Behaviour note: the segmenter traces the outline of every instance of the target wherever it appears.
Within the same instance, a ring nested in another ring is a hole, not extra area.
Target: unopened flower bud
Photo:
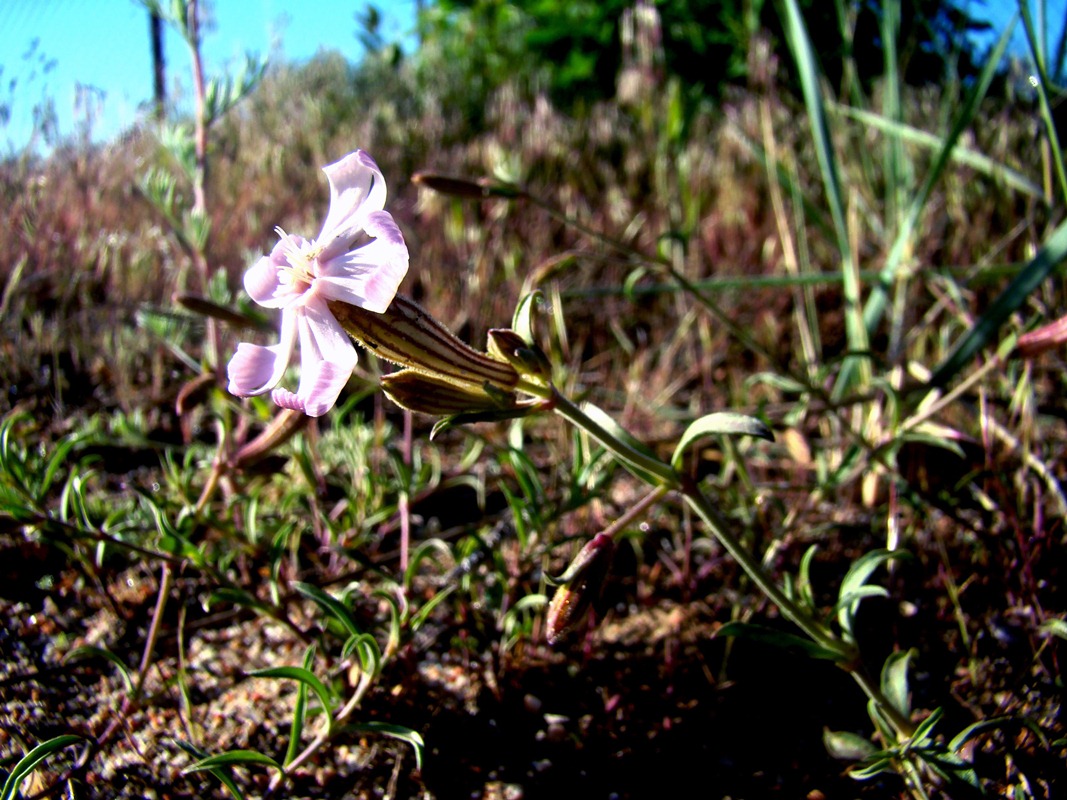
[[[594,600],[599,596],[604,581],[609,571],[614,550],[614,542],[611,536],[605,533],[599,533],[586,544],[574,559],[559,580],[560,584],[549,606],[546,618],[546,636],[549,644],[555,644],[582,619]]]
[[[528,343],[512,329],[489,329],[488,334],[488,351],[491,356],[505,360],[513,366],[520,374],[545,379],[550,378],[551,368],[545,353],[537,346]]]
[[[416,184],[449,196],[474,199],[503,198],[510,199],[522,196],[526,193],[520,188],[510,184],[502,183],[483,178],[475,180],[426,172],[417,172],[412,177],[412,181]]]
[[[206,298],[186,293],[178,294],[174,298],[178,304],[191,311],[206,317],[214,318],[238,328],[262,328],[266,326],[259,323],[253,317],[218,304]]]

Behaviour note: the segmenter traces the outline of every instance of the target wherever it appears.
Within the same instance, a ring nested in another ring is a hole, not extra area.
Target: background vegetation
[[[1055,123],[1065,37],[1024,12],[1030,83],[970,46],[973,21],[946,3],[441,2],[420,17],[419,48],[407,55],[377,36],[373,15],[362,15],[369,52],[358,66],[332,54],[216,82],[203,116],[135,130],[106,145],[62,142],[45,158],[19,153],[0,167],[0,348],[0,704],[1,796],[545,797],[552,794],[643,797],[698,784],[711,796],[1054,796],[1067,771],[1063,710],[1065,427],[1063,335],[1066,177]],[[684,471],[710,495],[733,532],[791,596],[859,648],[863,670],[914,728],[904,736],[875,711],[843,669],[819,658],[674,492],[647,506],[644,486],[596,443],[549,414],[430,433],[434,419],[405,416],[376,391],[383,365],[366,353],[337,410],[268,452],[238,457],[276,415],[269,401],[236,402],[218,378],[236,343],[267,324],[240,290],[243,271],[273,244],[273,226],[313,235],[326,208],[321,167],[359,146],[381,165],[413,262],[402,289],[479,349],[533,288],[545,293],[534,327],[562,392],[594,403],[665,459],[691,420],[727,408],[760,417],[776,441],[718,437],[685,449]],[[619,521],[618,546],[591,618],[551,647],[544,632],[550,584],[586,541]],[[187,3],[160,10],[196,44]],[[437,192],[430,174],[464,178],[465,195]]]

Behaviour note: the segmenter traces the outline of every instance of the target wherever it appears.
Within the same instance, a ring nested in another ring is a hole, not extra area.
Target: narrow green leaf
[[[513,612],[534,611],[538,610],[544,607],[548,604],[548,599],[547,595],[539,593],[526,595],[515,602],[511,607],[509,613]]]
[[[810,391],[810,387],[790,377],[768,372],[756,373],[752,375],[747,379],[746,383],[751,385],[758,384],[766,385],[779,390],[785,394],[802,395]]]
[[[328,727],[332,722],[331,712],[335,704],[336,694],[306,667],[281,666],[251,671],[247,673],[253,677],[270,678],[282,678],[296,680],[314,691],[326,716]]]
[[[364,634],[354,639],[354,649],[358,654],[363,672],[373,677],[377,676],[380,672],[382,657],[380,648],[371,634]]]
[[[863,597],[861,589],[876,569],[891,559],[909,557],[905,551],[892,551],[883,549],[868,552],[855,561],[851,566],[842,581],[836,606],[838,607],[838,622],[844,632],[851,638],[854,620],[860,601]]]
[[[316,586],[302,582],[294,582],[293,586],[298,592],[314,602],[327,614],[341,623],[351,636],[358,636],[362,633],[346,606],[336,599]]]
[[[956,147],[951,150],[950,157],[952,161],[988,176],[994,181],[1039,201],[1046,202],[1047,198],[1041,186],[1020,172],[981,153],[957,143]],[[862,109],[836,104],[830,110],[881,132],[898,136],[910,144],[944,153],[946,142],[945,138],[914,127],[897,120],[887,119],[879,114]]]
[[[883,758],[877,758],[868,763],[849,769],[848,772],[849,776],[856,780],[867,780],[881,774],[894,772],[891,758],[885,757]]]
[[[541,474],[537,465],[523,450],[512,448],[506,451],[505,456],[512,469],[514,477],[520,488],[525,498],[534,507],[544,505],[545,491],[541,483]]]
[[[919,427],[912,431],[907,432],[898,438],[898,443],[913,443],[922,444],[928,447],[943,449],[948,451],[962,459],[966,458],[963,448],[956,440],[952,439],[941,433]]]
[[[436,607],[456,589],[456,585],[452,584],[439,591],[419,608],[417,612],[413,614],[410,623],[410,627],[413,633],[417,631]]]
[[[1067,640],[1067,621],[1061,618],[1051,618],[1044,621],[1039,627],[1039,632],[1045,635],[1053,635],[1063,639]]]
[[[900,0],[883,0],[880,19],[884,61],[884,75],[882,104],[885,117],[898,122],[902,118],[901,101],[901,80],[897,50],[900,31],[901,11]],[[900,136],[892,132],[883,158],[885,182],[885,215],[887,223],[896,227],[903,203],[907,181],[904,150]]]
[[[207,771],[228,789],[235,800],[245,800],[245,796],[227,770],[220,768],[210,768]],[[185,752],[193,758],[199,760],[208,757],[208,753],[197,747],[191,743],[181,739],[175,739],[175,743]]]
[[[640,280],[649,274],[649,270],[643,266],[639,266],[631,270],[626,277],[622,285],[622,293],[625,298],[632,302],[636,301],[635,288]]]
[[[536,308],[544,304],[544,296],[540,289],[527,294],[521,298],[514,312],[511,329],[523,339],[526,343],[531,345],[536,344],[534,328],[534,315]]]
[[[845,204],[840,182],[837,154],[828,124],[825,103],[820,84],[820,72],[803,19],[798,0],[785,0],[785,31],[799,74],[812,137],[835,232],[838,249],[841,254],[846,335],[849,352],[866,352],[869,348],[867,330],[863,323],[862,304],[858,274],[846,221]],[[840,381],[838,391],[845,388]]]
[[[798,570],[798,577],[796,587],[797,600],[810,612],[814,615],[815,609],[810,573],[811,565],[818,548],[814,543],[807,549],[802,557]]]
[[[72,436],[65,438],[58,443],[48,461],[38,488],[39,496],[43,498],[48,492],[59,470],[68,465],[67,462],[70,452],[78,442],[77,437]]]
[[[733,621],[725,624],[715,633],[716,637],[723,636],[747,639],[783,649],[799,651],[808,656],[815,659],[836,661],[841,658],[841,653],[824,648],[810,640],[794,634],[777,630],[769,627]]]
[[[402,726],[376,721],[363,722],[343,727],[344,731],[356,734],[369,733],[383,735],[403,741],[411,745],[415,752],[416,766],[421,771],[425,747],[424,740],[418,732]]]
[[[1045,732],[1036,722],[1025,716],[1001,716],[978,721],[966,727],[949,742],[948,747],[953,752],[958,751],[970,740],[989,731],[1014,729],[1025,727],[1033,734],[1042,747],[1046,749],[1056,744],[1049,741]]]
[[[83,737],[71,734],[66,734],[55,737],[39,744],[30,750],[12,769],[0,792],[0,800],[15,800],[23,781],[44,761],[56,753],[65,748],[83,741]]]
[[[935,186],[944,172],[960,137],[970,125],[996,73],[997,68],[1008,45],[1014,25],[1013,19],[989,55],[978,80],[971,89],[962,107],[957,115],[937,157],[927,173],[924,182],[913,198],[884,265],[872,289],[863,312],[863,320],[867,331],[872,332],[880,322],[887,302],[889,290],[912,243],[912,237]]]
[[[210,609],[215,603],[223,602],[245,607],[256,611],[272,618],[276,617],[276,610],[266,603],[245,590],[234,587],[222,587],[212,592],[203,603],[205,611]]]
[[[534,403],[524,403],[513,407],[491,410],[459,413],[441,418],[434,425],[428,437],[432,440],[440,434],[448,430],[466,425],[484,422],[499,422],[526,417],[539,411],[541,405]]]
[[[251,765],[266,766],[276,769],[280,772],[284,772],[283,767],[273,759],[256,751],[248,750],[235,750],[206,757],[181,771],[183,775],[200,771],[210,770],[221,767]]]
[[[403,577],[403,586],[409,590],[416,575],[423,562],[428,560],[436,564],[444,570],[454,564],[454,557],[449,546],[444,540],[435,537],[426,540],[419,544],[411,553],[408,566]]]
[[[879,597],[883,598],[888,597],[888,592],[884,587],[878,586],[865,585],[856,588],[856,589],[840,596],[833,610],[839,612],[843,608],[850,608],[855,609],[863,599],[874,597]],[[852,621],[851,616],[854,612],[850,612],[850,627]],[[849,631],[851,634],[851,626]]]
[[[1036,81],[1030,81],[1037,93],[1056,172],[1063,200],[1067,200],[1067,171],[1064,164],[1062,149],[1059,143],[1060,134],[1057,128],[1048,91],[1050,83],[1047,67],[1045,30],[1038,31],[1033,21],[1029,3],[1020,2],[1019,7],[1032,59],[1037,72]]]
[[[689,425],[678,442],[671,460],[672,465],[676,470],[681,466],[682,458],[690,446],[700,439],[714,435],[750,435],[770,441],[775,440],[772,431],[758,419],[750,416],[734,412],[715,412],[699,418]]]
[[[605,439],[599,436],[597,432],[581,426],[609,450],[624,467],[637,477],[652,486],[664,484],[664,477],[642,465],[642,461],[661,464],[665,470],[670,468],[662,463],[650,448],[616,423],[612,417],[598,407],[590,403],[582,403],[581,410],[591,421],[624,446],[633,451],[633,455],[615,446],[610,438]]]
[[[111,663],[116,667],[123,682],[125,692],[129,695],[133,695],[134,687],[134,681],[129,669],[119,656],[103,647],[85,645],[73,649],[65,655],[63,659],[64,663],[68,662],[93,658],[102,658]]]
[[[942,708],[936,708],[923,720],[918,724],[911,738],[911,743],[913,747],[923,747],[929,744],[933,734],[933,729],[942,718],[944,713]]]
[[[929,769],[948,785],[957,784],[961,782],[981,791],[982,786],[976,772],[970,764],[956,755],[938,751],[926,752],[919,750],[918,754]]]
[[[386,647],[386,653],[394,653],[400,644],[401,637],[402,619],[406,614],[407,602],[400,587],[393,585],[388,589],[378,589],[373,592],[373,596],[383,600],[389,605],[389,623],[388,628],[389,632]],[[401,612],[401,604],[403,604],[405,611]]]
[[[299,754],[301,750],[300,744],[306,720],[307,708],[307,696],[309,685],[305,682],[300,682],[298,686],[297,695],[294,705],[294,711],[286,754],[283,761],[283,765],[288,766]],[[306,650],[302,666],[310,673],[314,664],[316,647],[313,642]],[[329,715],[329,709],[324,709],[325,714]],[[320,695],[320,703],[322,699]]]

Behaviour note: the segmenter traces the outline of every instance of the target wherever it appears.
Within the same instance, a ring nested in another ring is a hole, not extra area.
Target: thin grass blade
[[[811,130],[842,263],[843,288],[846,332],[849,348],[852,352],[864,352],[868,350],[867,331],[863,324],[859,281],[846,223],[845,208],[837,160],[827,119],[826,106],[820,86],[820,73],[797,0],[787,0],[784,4],[786,15],[786,33],[799,73]]]
[[[1067,173],[1052,111],[1048,90],[1049,82],[1044,34],[1046,25],[1035,26],[1028,2],[1020,2],[1019,7],[1027,40],[1036,71],[1036,81],[1030,80],[1037,92],[1042,115],[1057,177],[1063,197],[1067,201]]]
[[[951,160],[987,176],[996,182],[1039,201],[1046,202],[1048,198],[1040,185],[1022,173],[981,153],[957,143],[951,152]],[[897,136],[906,143],[930,150],[943,151],[946,139],[902,122],[888,118],[876,113],[839,104],[831,105],[831,111],[861,123],[872,129]],[[865,278],[868,273],[861,273],[861,278]]]
[[[416,767],[421,770],[425,747],[423,737],[416,731],[395,724],[373,721],[345,726],[344,731],[354,733],[371,733],[383,735],[403,741],[411,745],[414,751],[416,762]]]
[[[948,134],[943,141],[941,149],[918,192],[912,200],[885,263],[872,289],[863,312],[864,325],[868,332],[873,332],[883,317],[888,299],[888,292],[897,276],[923,212],[935,187],[949,163],[960,137],[971,123],[996,73],[996,69],[1009,43],[1014,24],[1013,19],[995,45],[978,79],[956,117]]]
[[[30,750],[13,768],[0,791],[0,800],[13,800],[18,796],[19,788],[25,779],[44,761],[59,751],[67,747],[84,741],[83,737],[71,734],[67,734],[55,737],[39,744]]]
[[[206,757],[183,770],[183,774],[213,770],[217,768],[237,765],[244,766],[250,765],[267,766],[283,772],[283,767],[272,758],[256,751],[250,750],[235,750]]]
[[[275,667],[252,671],[248,674],[253,677],[268,678],[281,678],[295,680],[315,692],[326,716],[328,725],[332,722],[331,713],[332,709],[335,704],[335,694],[309,669],[304,667],[284,666]]]

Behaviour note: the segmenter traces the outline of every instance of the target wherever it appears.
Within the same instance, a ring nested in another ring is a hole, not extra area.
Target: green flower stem
[[[858,652],[854,645],[844,641],[822,626],[788,597],[733,535],[729,531],[718,513],[694,482],[685,481],[681,489],[683,496],[713,534],[768,598],[778,606],[783,615],[799,627],[819,646],[839,655],[835,662],[850,674],[870,700],[874,702],[887,720],[891,723],[900,739],[908,739],[914,732],[914,724],[898,710],[860,666]]]
[[[876,704],[886,719],[891,723],[900,739],[905,740],[914,733],[914,725],[890,701],[859,664],[859,655],[854,645],[844,641],[822,625],[789,597],[766,572],[762,566],[729,531],[727,524],[695,482],[679,475],[671,466],[631,446],[607,430],[552,387],[550,402],[557,413],[592,436],[622,460],[659,479],[661,484],[646,500],[657,499],[671,489],[678,490],[714,536],[739,564],[767,598],[776,605],[784,616],[796,625],[817,645],[837,655],[835,662],[850,674],[870,700]]]
[[[681,489],[683,496],[713,534],[769,599],[777,605],[783,614],[821,647],[840,655],[835,662],[850,674],[870,700],[874,702],[887,720],[892,724],[901,739],[908,739],[914,732],[914,724],[898,710],[860,666],[858,652],[854,645],[844,641],[821,625],[789,598],[767,574],[763,568],[728,530],[722,518],[694,482],[685,481]]]
[[[659,478],[664,486],[679,490],[715,537],[719,540],[766,596],[780,608],[783,614],[801,628],[811,639],[824,648],[840,654],[844,662],[856,657],[852,648],[824,629],[785,594],[735,537],[729,533],[724,522],[694,482],[683,480],[671,466],[632,447],[610,433],[556,391],[553,396],[554,408],[560,415],[587,432],[623,460]]]
[[[839,655],[838,662],[846,664],[855,660],[857,655],[853,647],[844,642],[821,625],[792,600],[774,581],[766,572],[761,565],[728,530],[725,522],[693,481],[685,481],[681,488],[682,495],[712,533],[765,595],[780,609],[784,616],[798,626],[811,639],[820,646]]]
[[[845,665],[845,667],[870,700],[876,704],[885,718],[895,729],[899,740],[903,741],[911,737],[915,731],[915,726],[905,715],[901,713],[885,695],[874,680],[855,664]]]
[[[570,422],[591,435],[622,460],[659,478],[662,484],[673,489],[680,488],[681,482],[677,472],[667,464],[631,446],[610,433],[578,407],[553,388],[551,400],[554,410]]]
[[[548,401],[553,401],[559,396],[555,389],[543,379],[528,375],[520,372],[517,383],[514,388],[517,391]]]

